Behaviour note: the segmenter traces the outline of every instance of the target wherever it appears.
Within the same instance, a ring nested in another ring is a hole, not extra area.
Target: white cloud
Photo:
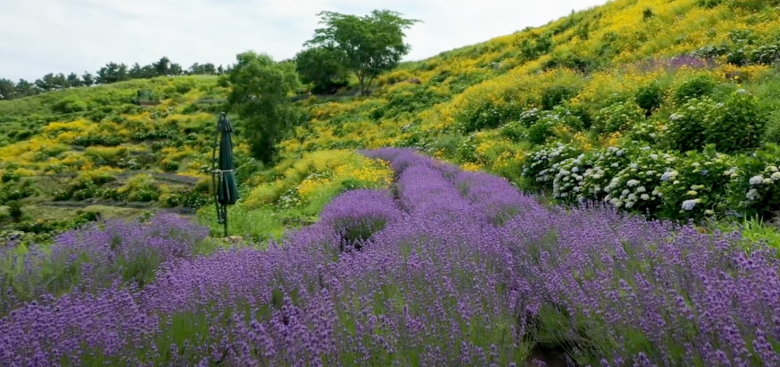
[[[531,26],[538,26],[578,10],[601,4],[605,0],[550,0],[524,3],[516,0],[486,0],[457,2],[441,0],[138,0],[131,1],[113,0],[0,0],[0,77],[16,80],[20,78],[34,80],[47,73],[94,72],[109,61],[131,64],[137,62],[144,65],[166,56],[186,68],[196,62],[228,65],[233,62],[237,53],[249,50],[268,53],[278,60],[292,57],[312,35],[319,19],[316,14],[323,10],[354,14],[365,14],[374,9],[390,9],[422,21],[407,32],[407,42],[413,46],[407,60],[423,59],[451,49],[484,41]]]

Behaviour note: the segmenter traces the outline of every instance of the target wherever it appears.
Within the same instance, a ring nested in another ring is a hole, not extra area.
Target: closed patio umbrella
[[[239,197],[236,181],[232,139],[231,135],[233,131],[232,127],[224,112],[219,117],[217,139],[218,143],[215,146],[213,157],[215,168],[212,174],[218,220],[219,223],[224,225],[225,236],[228,237],[228,225],[227,206],[235,204]],[[217,158],[217,150],[219,154]]]

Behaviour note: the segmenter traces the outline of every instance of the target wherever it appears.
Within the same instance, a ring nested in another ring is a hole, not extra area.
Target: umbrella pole
[[[224,214],[224,233],[225,237],[228,237],[228,214],[227,205],[225,205],[223,206]]]

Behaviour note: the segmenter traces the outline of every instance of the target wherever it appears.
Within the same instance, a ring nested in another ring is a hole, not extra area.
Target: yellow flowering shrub
[[[315,201],[328,199],[344,189],[386,187],[391,183],[393,172],[387,162],[371,159],[350,150],[324,150],[305,154],[301,157],[296,159],[288,159],[282,162],[273,169],[280,175],[276,180],[258,185],[252,189],[247,198],[246,205],[252,207],[277,203],[281,205],[294,206],[305,205]]]

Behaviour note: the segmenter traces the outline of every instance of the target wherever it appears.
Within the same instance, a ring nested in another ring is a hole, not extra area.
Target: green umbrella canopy
[[[218,185],[216,193],[218,203],[224,205],[230,205],[235,204],[239,197],[234,171],[235,167],[234,160],[232,138],[231,136],[233,129],[224,112],[219,118],[218,131],[220,136],[218,161],[219,179]]]

